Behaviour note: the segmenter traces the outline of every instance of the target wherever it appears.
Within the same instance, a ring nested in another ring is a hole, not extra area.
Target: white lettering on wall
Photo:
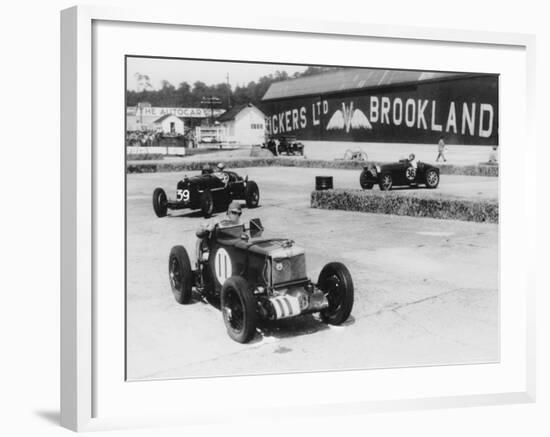
[[[435,119],[436,115],[436,103],[433,99],[432,102],[431,121],[431,130],[436,131],[442,131],[442,125],[436,123]]]
[[[464,135],[466,130],[466,123],[468,127],[469,135],[474,136],[475,132],[475,124],[476,104],[472,103],[471,111],[470,112],[467,102],[463,103],[462,122],[461,134]]]
[[[394,125],[398,126],[402,124],[403,118],[403,104],[401,98],[395,98],[393,104],[393,113],[392,111]]]
[[[419,109],[418,110],[418,121],[417,126],[420,130],[421,125],[424,130],[427,130],[427,126],[426,121],[424,114],[425,109],[428,104],[428,100],[418,100]]]
[[[387,97],[382,97],[381,102],[382,106],[381,117],[381,123],[383,124],[385,123],[389,125],[390,124],[389,115],[391,103],[389,98]]]
[[[416,113],[415,115],[416,110],[415,101],[412,99],[407,99],[405,106],[405,122],[408,127],[412,127],[415,125],[416,117]]]
[[[305,107],[301,107],[300,110],[300,125],[302,129],[306,128],[307,124],[306,112],[306,108]]]
[[[480,104],[479,123],[479,136],[485,138],[490,137],[492,133],[493,121],[494,114],[493,113],[493,109],[492,105],[488,104]],[[485,113],[488,113],[489,118],[488,121],[488,126],[486,129],[484,126]]]
[[[376,123],[378,122],[379,108],[379,102],[377,97],[373,96],[371,96],[370,101],[370,114],[369,119],[371,123]]]
[[[449,111],[446,128],[446,132],[450,132],[451,127],[456,135],[457,132],[456,113],[455,107],[455,103],[451,101]]]

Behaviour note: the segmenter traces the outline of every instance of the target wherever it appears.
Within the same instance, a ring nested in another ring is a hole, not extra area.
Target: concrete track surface
[[[151,197],[154,187],[161,186],[173,197],[176,183],[184,175],[179,173],[129,174],[127,181],[127,374],[129,380],[315,371],[337,369],[355,369],[494,362],[499,360],[498,301],[498,225],[314,209],[309,208],[309,195],[314,186],[314,176],[325,173],[334,175],[335,185],[341,188],[358,186],[358,171],[291,168],[252,168],[236,170],[258,182],[261,196],[259,209],[243,210],[244,220],[260,216],[266,230],[264,236],[289,237],[306,249],[308,274],[315,282],[323,265],[331,261],[341,261],[350,269],[355,285],[355,302],[351,318],[341,327],[327,326],[314,315],[261,324],[253,341],[245,345],[234,342],[226,334],[220,311],[214,306],[197,299],[189,305],[179,305],[173,300],[168,280],[168,254],[173,245],[185,245],[194,263],[195,230],[204,220],[198,212],[177,211],[162,219],[156,217],[152,209]],[[498,178],[445,176],[438,191],[453,196],[497,198]]]

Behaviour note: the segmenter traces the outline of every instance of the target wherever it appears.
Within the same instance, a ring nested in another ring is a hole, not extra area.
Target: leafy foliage
[[[236,105],[248,103],[261,107],[261,100],[269,87],[272,83],[342,69],[338,67],[314,67],[310,66],[303,72],[297,72],[291,76],[285,71],[277,71],[273,74],[261,77],[256,81],[252,81],[238,86],[233,89],[226,83],[220,83],[212,85],[208,85],[201,81],[195,82],[192,86],[186,82],[182,82],[176,87],[168,81],[162,81],[160,89],[156,90],[152,89],[149,76],[139,73],[135,73],[138,80],[138,90],[126,90],[126,106],[135,106],[139,103],[146,102],[155,107],[200,107],[201,100],[205,97],[214,96],[219,98],[223,102],[219,108],[226,109]]]

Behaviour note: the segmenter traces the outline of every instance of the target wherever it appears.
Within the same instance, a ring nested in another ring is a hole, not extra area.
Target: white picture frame
[[[94,120],[97,115],[95,85],[104,76],[96,64],[103,53],[98,53],[98,36],[94,28],[98,23],[134,26],[162,26],[167,32],[182,26],[191,31],[219,31],[233,29],[243,33],[268,32],[276,37],[290,36],[294,38],[373,39],[389,43],[452,45],[468,50],[472,46],[519,52],[524,60],[520,67],[526,83],[511,83],[523,100],[519,107],[523,117],[518,117],[519,132],[512,132],[504,125],[501,134],[505,146],[507,135],[525,134],[525,155],[534,152],[534,83],[535,41],[532,35],[364,24],[360,23],[312,22],[299,18],[277,22],[269,18],[231,20],[211,14],[207,16],[189,16],[184,9],[139,11],[102,7],[78,6],[63,11],[61,15],[61,120],[61,253],[61,424],[75,431],[126,427],[200,424],[212,421],[221,422],[235,420],[230,409],[225,412],[219,405],[207,412],[201,410],[201,399],[195,398],[197,408],[185,415],[170,411],[163,414],[144,404],[140,408],[151,413],[131,415],[120,406],[128,404],[120,400],[132,397],[137,402],[174,396],[183,388],[205,395],[236,386],[249,391],[247,377],[135,383],[124,383],[119,366],[102,360],[108,349],[117,345],[104,346],[102,330],[112,328],[115,337],[122,335],[123,323],[114,322],[98,328],[104,318],[124,317],[114,311],[107,315],[97,297],[98,288],[106,282],[99,264],[97,235],[101,220],[102,184],[120,184],[120,180],[98,172],[97,168],[104,165],[105,156],[94,151]],[[452,370],[457,378],[476,378],[490,380],[491,384],[467,387],[463,390],[422,391],[417,386],[387,390],[387,396],[347,393],[336,401],[312,395],[313,401],[301,397],[291,409],[275,394],[269,402],[248,405],[260,420],[275,414],[302,415],[333,414],[475,405],[533,402],[535,398],[535,339],[534,276],[528,263],[520,263],[510,279],[519,291],[519,304],[502,318],[501,342],[514,342],[511,355],[504,353],[500,365],[464,366],[459,369],[431,368],[379,370],[317,374],[251,377],[267,385],[291,384],[301,388],[313,389],[322,379],[329,387],[336,387],[342,381],[366,381],[375,374],[380,381],[408,381],[412,374],[417,381],[448,379]],[[524,239],[507,242],[504,247],[529,250],[535,245],[535,196],[521,184],[514,187],[506,182],[511,175],[506,166],[508,154],[503,146],[501,175],[502,238],[509,239],[510,232],[522,220]],[[518,212],[507,207],[507,194],[511,189],[525,196],[525,207]],[[101,396],[111,386],[114,405],[105,406]],[[517,329],[508,324],[515,315],[521,320]],[[434,58],[426,68],[436,68],[439,61]],[[501,253],[501,262],[506,264],[506,253]],[[378,393],[385,393],[382,382]],[[513,363],[507,367],[509,357]]]

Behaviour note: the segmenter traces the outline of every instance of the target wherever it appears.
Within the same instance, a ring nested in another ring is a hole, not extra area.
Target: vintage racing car
[[[177,183],[176,199],[169,199],[162,188],[156,188],[153,193],[153,207],[155,214],[159,217],[166,217],[168,209],[178,210],[187,208],[196,210],[200,209],[205,218],[210,217],[215,210],[225,210],[232,200],[245,199],[247,208],[254,208],[258,206],[260,197],[258,185],[253,181],[248,180],[248,176],[243,178],[233,171],[213,171],[203,170],[202,174],[192,177],[185,177]]]
[[[364,167],[360,175],[360,186],[364,189],[371,189],[375,184],[379,185],[380,189],[386,191],[395,186],[417,186],[424,183],[427,188],[433,189],[438,186],[440,179],[439,168],[419,161],[414,165],[407,159],[403,159],[396,163],[381,165],[370,163]]]
[[[266,148],[272,152],[272,154],[276,156],[284,154],[289,155],[304,155],[304,146],[301,142],[297,142],[295,136],[283,135],[273,135],[268,138],[267,143],[264,143],[263,147]]]
[[[366,152],[356,149],[357,150],[347,149],[344,155],[343,160],[350,161],[348,160],[355,161],[367,161],[368,159]]]
[[[301,314],[318,312],[325,323],[339,325],[347,320],[351,312],[354,299],[354,286],[349,270],[338,261],[326,264],[321,271],[316,285],[307,277],[304,250],[289,239],[279,238],[262,239],[261,234],[263,230],[260,219],[252,219],[247,230],[242,223],[225,227],[217,224],[206,238],[197,243],[197,264],[193,270],[187,250],[182,246],[172,247],[169,257],[169,279],[176,302],[183,304],[191,302],[193,289],[208,300],[212,298],[220,300],[223,319],[229,336],[237,342],[246,343],[254,337],[258,321],[262,319],[275,320],[297,316]]]

